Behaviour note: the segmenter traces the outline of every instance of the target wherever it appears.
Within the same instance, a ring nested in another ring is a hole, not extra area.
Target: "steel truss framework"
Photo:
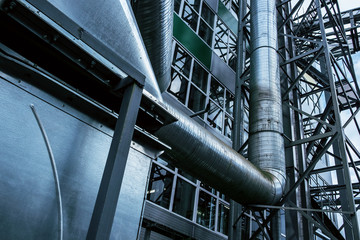
[[[359,116],[360,106],[360,92],[353,65],[351,54],[360,50],[358,30],[360,19],[360,8],[341,13],[337,1],[325,0],[313,0],[305,4],[304,0],[294,1],[285,0],[277,2],[279,44],[278,48],[282,86],[284,125],[284,136],[286,147],[288,185],[285,194],[276,206],[244,206],[233,222],[233,227],[242,226],[242,239],[256,239],[260,233],[265,239],[280,239],[280,232],[273,227],[279,224],[280,215],[285,213],[286,235],[288,239],[313,239],[315,235],[323,239],[360,239],[359,224],[356,214],[360,207],[359,185],[360,179],[360,148],[348,134],[360,136]],[[239,15],[238,53],[234,133],[234,148],[246,156],[247,144],[244,132],[248,131],[248,122],[250,58],[250,1],[241,0]],[[331,176],[336,181],[330,182],[325,176]],[[239,239],[235,234],[229,236],[233,239]]]

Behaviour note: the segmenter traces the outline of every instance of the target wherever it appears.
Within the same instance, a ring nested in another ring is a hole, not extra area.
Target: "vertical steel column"
[[[304,2],[299,0],[295,7],[295,10],[291,8],[291,2],[283,3],[279,0],[277,2],[279,15],[278,20],[278,24],[280,27],[278,31],[279,54],[283,57],[279,59],[281,65],[288,60],[296,56],[294,40],[288,36],[292,34],[293,28],[292,13]],[[298,171],[303,172],[306,168],[305,150],[303,145],[286,148],[285,150],[287,173],[287,180],[290,186],[295,183],[299,176]],[[288,211],[285,212],[286,230],[286,234],[287,238],[296,239],[310,239],[312,235],[311,228],[309,221],[296,211]],[[292,104],[298,108],[301,108],[300,98],[298,91],[293,89],[287,95],[286,93],[291,85],[291,83],[295,83],[298,76],[296,63],[293,63],[282,66],[280,75],[282,87],[282,96],[286,95],[282,102],[292,102]],[[293,111],[285,103],[283,106],[283,119],[284,133],[289,139],[296,140],[304,138],[303,133],[304,126],[303,125],[301,116]],[[289,200],[304,208],[310,208],[310,196],[308,182],[303,182],[293,195],[289,196]]]
[[[329,82],[331,93],[331,99],[332,101],[335,120],[335,124],[336,130],[339,134],[338,140],[333,144],[334,152],[338,152],[338,153],[342,160],[344,179],[345,180],[344,184],[346,185],[345,196],[341,196],[341,202],[343,210],[353,212],[353,214],[347,215],[350,219],[352,226],[350,226],[344,222],[345,229],[346,239],[360,239],[360,235],[358,222],[356,214],[355,202],[354,201],[353,190],[347,157],[346,158],[345,140],[344,133],[342,127],[339,108],[337,100],[338,100],[337,95],[336,88],[332,72],[331,63],[328,45],[326,35],[324,23],[322,16],[320,0],[314,0],[317,7],[317,11],[319,18],[319,22],[321,30],[321,34],[323,45],[325,48],[324,55],[325,65]]]
[[[244,71],[245,65],[246,46],[245,46],[243,29],[245,26],[244,20],[243,20],[246,13],[247,4],[247,0],[239,0],[238,24],[237,43],[236,49],[237,53],[237,59],[235,83],[235,89],[234,112],[234,124],[232,133],[233,147],[236,151],[240,149],[241,146],[244,142],[244,122],[243,124],[244,116],[243,96],[242,94],[244,81],[244,77],[241,77]],[[228,240],[236,240],[240,239],[241,229],[241,222],[238,218],[241,213],[242,207],[241,205],[233,200],[230,200],[230,211],[228,229]]]
[[[94,209],[87,236],[87,240],[105,240],[110,238],[113,220],[114,218],[124,173],[134,129],[142,94],[142,89],[143,85],[132,80],[132,83],[125,88],[119,114],[105,167]]]

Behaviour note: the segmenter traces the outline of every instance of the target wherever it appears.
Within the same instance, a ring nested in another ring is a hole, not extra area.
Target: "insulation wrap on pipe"
[[[251,59],[250,65],[251,69],[250,78],[250,96],[249,137],[249,145],[248,156],[250,161],[256,166],[272,175],[275,193],[274,202],[278,201],[282,195],[284,190],[286,177],[285,160],[284,143],[282,135],[283,130],[282,115],[282,108],[279,69],[279,61],[277,51],[277,43],[276,0],[251,0]]]
[[[151,0],[137,0],[133,5],[133,9],[143,40],[151,62],[161,92],[164,92],[170,84],[171,78],[171,58],[173,19],[173,0],[167,0],[157,1]]]

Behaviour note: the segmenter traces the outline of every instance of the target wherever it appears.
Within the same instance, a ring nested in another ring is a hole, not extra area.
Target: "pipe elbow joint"
[[[280,172],[275,170],[271,170],[267,173],[271,174],[271,179],[273,186],[273,197],[270,203],[271,205],[275,205],[279,202],[283,195],[285,191],[286,178],[285,173]]]

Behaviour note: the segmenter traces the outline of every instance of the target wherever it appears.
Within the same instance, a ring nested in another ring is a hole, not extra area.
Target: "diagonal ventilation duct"
[[[168,153],[173,156],[175,165],[191,173],[196,177],[218,189],[240,203],[252,203],[273,204],[277,202],[282,195],[285,182],[285,169],[284,150],[282,138],[281,104],[278,61],[276,51],[277,46],[276,15],[275,0],[251,0],[251,30],[252,38],[251,73],[251,94],[249,154],[250,162],[190,118],[163,101],[147,54],[131,10],[127,0],[109,0],[105,1],[89,0],[50,0],[45,3],[53,5],[53,6],[81,27],[83,31],[90,34],[128,62],[146,76],[145,89],[157,98],[171,114],[178,118],[178,121],[162,128],[155,133],[158,138],[173,149]],[[172,14],[167,14],[170,10],[156,8],[158,12],[151,13],[151,15],[161,15],[161,21],[171,22]],[[105,56],[103,48],[85,41],[87,39],[81,38],[94,49]],[[39,0],[27,0],[40,9],[44,2]],[[149,25],[143,31],[150,33],[153,26]],[[162,64],[171,65],[170,60],[166,59]],[[62,24],[66,29],[66,22],[61,23],[61,19],[54,19]],[[165,4],[161,7],[171,8],[171,4]],[[169,46],[159,46],[167,49]]]
[[[173,9],[172,5],[174,0],[163,0],[159,1],[149,0],[137,0],[139,1],[134,1],[133,8],[140,31],[152,64],[159,87],[161,92],[164,92],[170,84],[171,76],[171,65],[169,64],[171,60],[172,35],[173,21],[172,19]]]

